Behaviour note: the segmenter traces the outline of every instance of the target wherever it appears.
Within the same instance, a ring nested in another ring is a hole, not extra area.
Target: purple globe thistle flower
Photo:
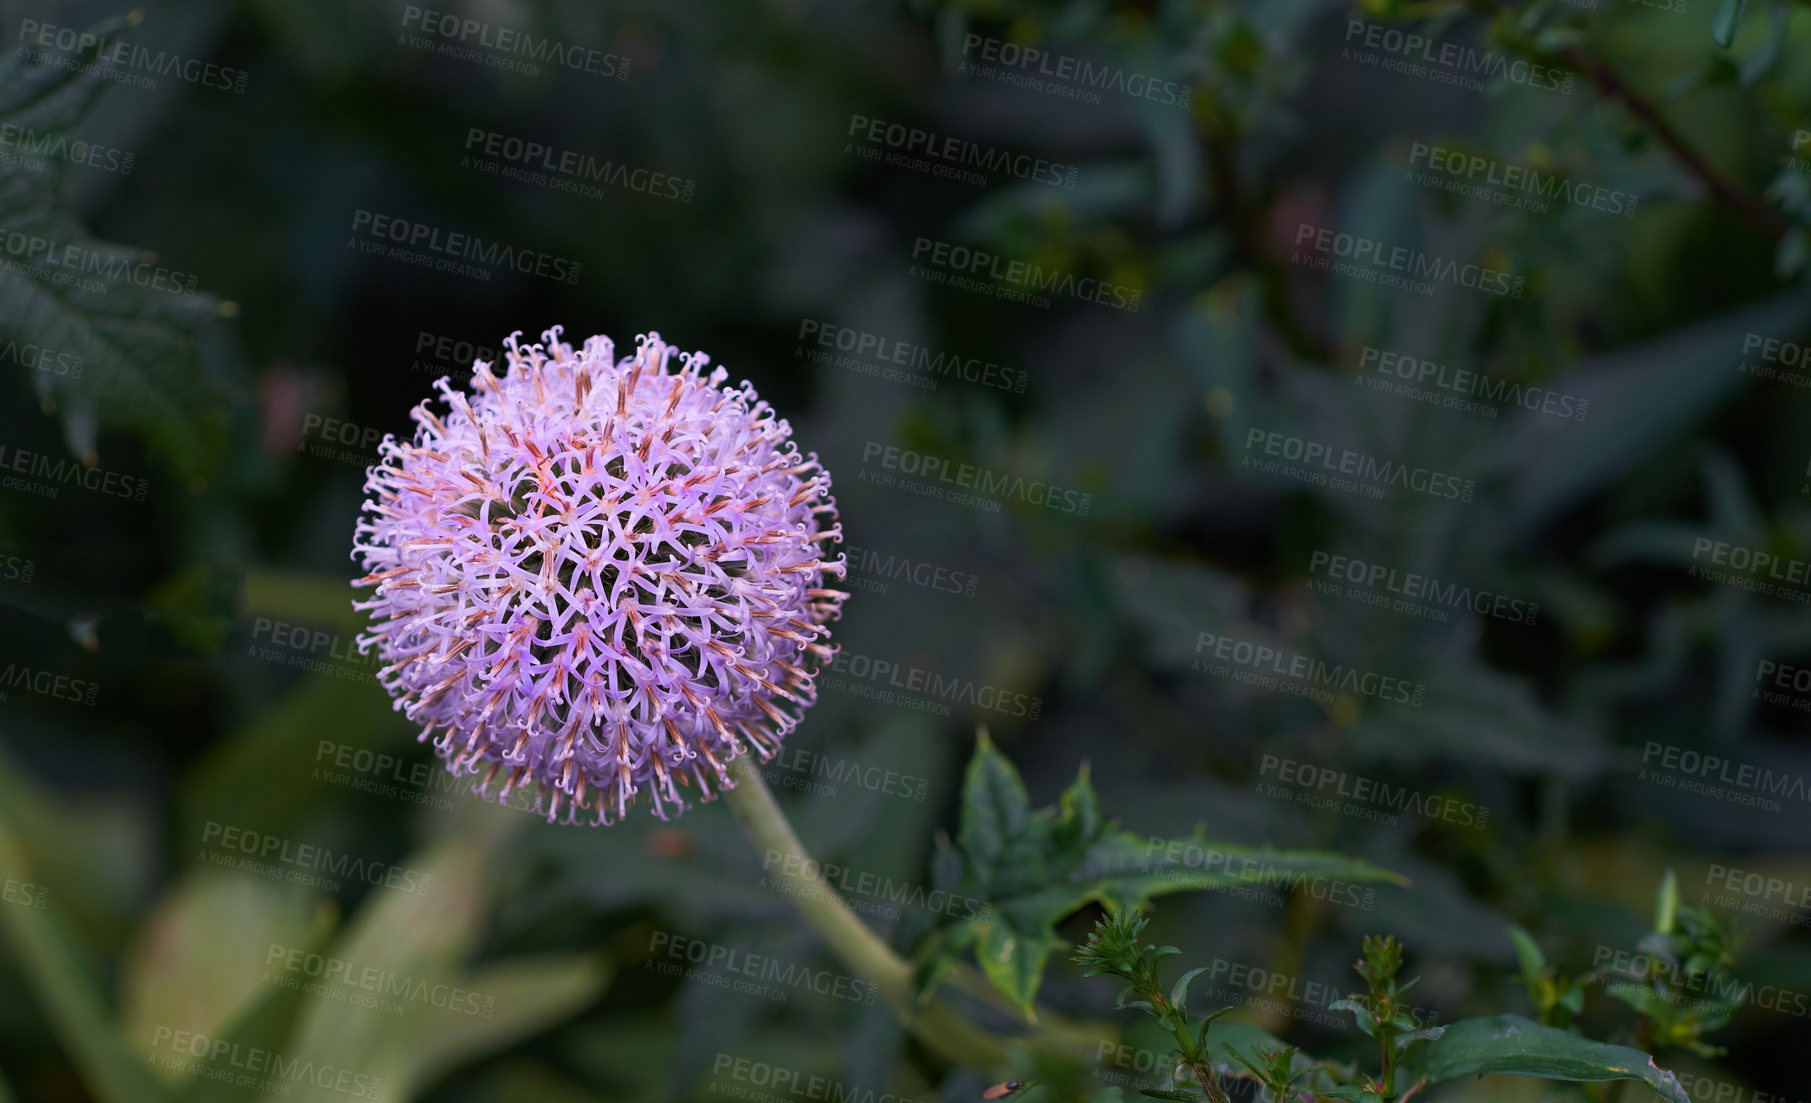
[[[598,823],[616,822],[644,795],[659,818],[684,809],[692,785],[703,800],[732,785],[724,764],[750,749],[767,759],[815,698],[814,674],[835,653],[826,640],[846,594],[825,585],[845,572],[844,558],[828,559],[827,543],[842,540],[829,478],[814,455],[801,457],[789,428],[747,383],[734,390],[703,353],[680,355],[653,333],[638,338],[636,353],[617,362],[610,338],[593,335],[576,354],[554,327],[538,345],[506,340],[507,375],[476,363],[469,397],[439,379],[445,418],[419,405],[413,443],[386,437],[369,475],[354,551],[376,592],[354,606],[377,615],[358,647],[385,660],[378,679],[458,776],[484,773],[475,790],[506,803],[518,788],[534,792],[536,810],[572,822],[589,809]]]

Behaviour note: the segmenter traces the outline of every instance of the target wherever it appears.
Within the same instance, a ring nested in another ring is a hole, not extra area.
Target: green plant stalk
[[[1164,1011],[1166,1024],[1171,1025],[1172,1036],[1177,1040],[1180,1052],[1209,1103],[1230,1103],[1205,1051],[1197,1051],[1188,1024],[1174,1025],[1169,1022],[1175,1017],[1174,1009],[1160,988],[1153,988],[1146,993],[1148,998],[1153,998],[1153,1004]]]
[[[727,767],[734,783],[724,797],[746,834],[760,851],[799,859],[795,862],[772,861],[771,875],[792,887],[788,895],[803,917],[844,964],[873,987],[898,1015],[902,1024],[924,1044],[952,1062],[982,1070],[998,1069],[1007,1061],[1007,1041],[968,1021],[943,1001],[934,998],[922,1007],[917,1004],[910,966],[848,907],[839,894],[820,880],[805,876],[803,870],[816,868],[748,753],[734,758]]]
[[[1396,1098],[1395,1084],[1394,1032],[1388,1029],[1380,1021],[1378,1031],[1382,1052],[1380,1082],[1386,1098],[1392,1099]]]
[[[1385,1098],[1395,1100],[1398,1095],[1395,1084],[1397,1069],[1397,1051],[1396,1040],[1400,1032],[1394,1025],[1399,1010],[1394,979],[1392,978],[1385,993],[1381,994],[1373,993],[1373,1005],[1378,1011],[1377,1034],[1381,1049],[1381,1083]]]

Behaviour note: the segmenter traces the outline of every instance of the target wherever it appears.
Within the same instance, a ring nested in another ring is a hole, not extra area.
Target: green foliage
[[[965,776],[956,842],[939,841],[934,887],[971,903],[966,915],[943,915],[914,955],[919,990],[926,994],[971,951],[991,983],[1023,1013],[1030,1017],[1049,957],[1063,945],[1054,930],[1061,921],[1092,903],[1114,912],[1130,911],[1161,895],[1263,884],[1294,884],[1321,877],[1348,881],[1405,883],[1405,878],[1364,861],[1330,853],[1245,847],[1213,842],[1200,834],[1176,841],[1128,832],[1103,816],[1085,766],[1054,807],[1035,810],[1016,769],[983,731]]]
[[[91,952],[74,938],[70,926],[59,910],[47,905],[44,909],[12,906],[0,908],[0,921],[16,959],[24,965],[30,987],[83,1076],[84,1082],[102,1103],[159,1103],[169,1098],[148,1067],[112,1023],[112,1014],[100,991],[98,967]],[[31,861],[25,842],[0,810],[0,866],[14,876],[34,878],[39,885],[47,883],[42,865]]]
[[[1539,1021],[1544,1025],[1564,1027],[1584,1008],[1584,986],[1576,980],[1563,977],[1550,965],[1533,937],[1520,927],[1510,926],[1508,933],[1515,947],[1521,972],[1516,981],[1525,986],[1536,1008]]]
[[[1330,1010],[1351,1010],[1361,1031],[1378,1042],[1381,1055],[1381,1074],[1370,1090],[1390,1094],[1396,1081],[1396,1069],[1413,1043],[1441,1036],[1442,1027],[1419,1028],[1400,997],[1417,983],[1419,978],[1398,985],[1397,976],[1402,964],[1402,946],[1393,936],[1369,934],[1363,941],[1363,954],[1354,967],[1367,986],[1368,991],[1331,1004]]]
[[[70,210],[59,182],[67,168],[53,158],[43,171],[10,170],[0,175],[0,221],[10,240],[27,243],[0,263],[0,340],[47,346],[79,360],[79,371],[34,373],[39,396],[48,408],[60,411],[70,449],[92,466],[98,461],[97,433],[103,427],[122,426],[139,432],[185,480],[211,475],[224,456],[235,382],[225,377],[217,354],[222,304],[197,289],[194,278],[141,249],[95,240]],[[64,66],[30,58],[23,48],[0,61],[0,127],[17,127],[37,140],[65,137],[85,119],[107,84],[98,61],[99,43],[116,37],[128,21],[120,19],[91,29],[95,41]]]
[[[1724,1049],[1703,1041],[1703,1034],[1724,1027],[1739,1007],[1747,988],[1728,973],[1736,958],[1736,941],[1709,910],[1680,903],[1675,875],[1669,869],[1658,891],[1653,929],[1637,943],[1647,975],[1639,981],[1619,981],[1605,985],[1606,994],[1634,1009],[1641,1017],[1634,1036],[1647,1047],[1683,1047],[1708,1058],[1720,1055]]]
[[[1418,1081],[1431,1085],[1473,1076],[1504,1074],[1570,1081],[1639,1080],[1667,1103],[1689,1103],[1689,1098],[1672,1072],[1658,1068],[1648,1054],[1627,1047],[1604,1044],[1511,1014],[1462,1019],[1440,1029],[1438,1037],[1427,1046],[1425,1053],[1408,1071]]]
[[[344,1072],[367,1098],[406,1099],[431,1080],[557,1022],[594,1000],[609,981],[610,971],[594,954],[522,955],[473,966],[480,924],[494,905],[498,849],[523,820],[512,812],[475,807],[459,831],[397,864],[419,873],[432,896],[380,890],[341,928],[328,908],[297,916],[294,895],[275,883],[198,868],[176,883],[160,904],[153,928],[171,933],[141,942],[125,962],[131,1005],[115,1009],[104,994],[93,948],[81,942],[61,908],[70,884],[32,855],[78,846],[41,818],[29,841],[0,810],[0,867],[45,888],[46,907],[0,906],[0,931],[26,969],[26,981],[91,1088],[103,1103],[201,1103],[244,1098],[234,1079],[254,1053],[283,1058],[276,1066],[333,1079]],[[316,996],[316,987],[344,982],[290,965],[309,957],[383,980],[389,1001],[366,1005]],[[176,1032],[202,1040],[201,1057],[171,1044]],[[448,1001],[452,991],[486,1002],[469,1007]],[[12,767],[0,760],[0,792]]]
[[[1215,1035],[1216,1022],[1232,1008],[1220,1008],[1195,1021],[1187,1006],[1189,983],[1206,970],[1204,966],[1184,972],[1166,989],[1159,979],[1157,962],[1180,952],[1175,946],[1159,946],[1141,941],[1147,918],[1130,909],[1102,917],[1072,959],[1090,976],[1113,975],[1130,982],[1119,994],[1117,1006],[1145,1011],[1176,1041],[1169,1088],[1142,1090],[1142,1094],[1155,1098],[1227,1102],[1227,1092],[1214,1060],[1221,1052],[1244,1067],[1278,1099],[1298,1080],[1317,1070],[1297,1063],[1297,1051],[1265,1036],[1255,1043],[1248,1038],[1239,1045]]]
[[[1225,1054],[1247,1070],[1272,1100],[1285,1100],[1295,1098],[1297,1082],[1311,1076],[1316,1070],[1314,1066],[1298,1063],[1298,1047],[1266,1048],[1255,1046],[1243,1052],[1228,1043],[1221,1046]]]
[[[1400,999],[1420,978],[1399,982],[1404,947],[1390,935],[1367,935],[1354,968],[1366,988],[1328,1006],[1352,1012],[1361,1032],[1378,1043],[1378,1073],[1367,1076],[1352,1068],[1303,1059],[1296,1048],[1278,1043],[1239,1050],[1228,1044],[1220,1048],[1261,1085],[1267,1099],[1279,1101],[1302,1098],[1347,1100],[1351,1103],[1391,1103],[1442,1083],[1474,1076],[1502,1074],[1566,1081],[1641,1081],[1668,1103],[1690,1103],[1677,1078],[1641,1050],[1594,1041],[1579,1034],[1508,1014],[1467,1018],[1442,1026],[1420,1028]],[[1185,1004],[1188,983],[1204,969],[1185,971],[1166,994],[1158,979],[1157,962],[1182,951],[1141,941],[1148,917],[1131,910],[1102,917],[1074,958],[1089,976],[1111,974],[1129,981],[1117,1004],[1149,1013],[1175,1038],[1179,1077],[1169,1088],[1144,1093],[1161,1098],[1223,1101],[1227,1096],[1220,1077],[1231,1066],[1214,1067],[1208,1048],[1209,1027],[1233,1008],[1211,1011],[1196,1025]],[[1527,935],[1516,931],[1518,948],[1525,946],[1524,970],[1547,967]]]
[[[1644,1068],[1629,1052],[1788,1095],[1797,1067],[1732,973],[1737,939],[1673,887],[1639,945],[1651,882],[1665,866],[1764,854],[1803,883],[1805,818],[1695,798],[1632,769],[1648,743],[1807,775],[1803,711],[1755,698],[1757,663],[1811,658],[1805,605],[1703,577],[1705,535],[1779,556],[1811,559],[1803,369],[1744,349],[1749,335],[1802,344],[1811,321],[1811,68],[1804,63],[1810,6],[1694,0],[909,0],[903,4],[610,4],[528,0],[473,17],[605,49],[641,50],[634,81],[521,79],[396,43],[398,10],[380,5],[147,4],[147,19],[117,31],[151,50],[245,66],[244,98],[166,80],[154,93],[8,51],[0,124],[136,148],[130,178],[43,158],[0,177],[0,227],[93,252],[97,287],[10,252],[0,273],[0,341],[58,347],[84,361],[81,379],[0,364],[0,445],[60,434],[77,462],[144,445],[154,500],[139,511],[0,493],[0,561],[36,558],[31,585],[0,581],[9,659],[49,658],[104,685],[100,706],[64,711],[16,691],[0,719],[0,878],[49,888],[44,909],[0,901],[0,1098],[105,1102],[221,1090],[150,1069],[155,1023],[369,1063],[398,1099],[720,1100],[719,1052],[916,1098],[973,1098],[983,1084],[903,1037],[890,1008],[759,1000],[656,977],[647,965],[647,925],[829,968],[834,961],[732,857],[726,816],[576,833],[527,825],[476,868],[437,865],[458,904],[265,890],[202,868],[192,843],[211,819],[302,838],[355,838],[410,865],[440,860],[457,812],[321,781],[320,742],[390,756],[385,781],[438,768],[369,683],[246,659],[252,617],[345,637],[357,631],[344,585],[360,467],[299,456],[291,432],[307,412],[403,432],[432,375],[410,366],[418,332],[484,342],[563,320],[571,333],[658,327],[746,375],[822,450],[855,546],[979,575],[972,595],[862,592],[838,625],[855,654],[919,656],[1043,696],[1036,724],[993,716],[1003,746],[1061,767],[1095,762],[1050,811],[1033,803],[1004,756],[964,785],[968,715],[945,720],[827,691],[791,742],[808,762],[911,777],[917,798],[775,766],[776,787],[817,857],[974,898],[974,912],[892,932],[914,955],[921,991],[992,992],[1041,1028],[1116,1038],[1084,1006],[1060,958],[1067,923],[1106,908],[1114,920],[1172,891],[1206,891],[1162,913],[1150,940],[1342,963],[1368,929],[1440,961],[1442,1007],[1496,1008],[1504,971],[1519,987],[1501,992],[1528,1020],[1491,1014],[1414,1039],[1367,984],[1340,1011],[1353,1029],[1308,1043],[1320,1060],[1219,1014],[1204,1047],[1222,1082],[1248,1076],[1278,1091],[1381,1101],[1381,1061],[1397,1060],[1397,1092],[1425,1073]],[[247,982],[261,940],[369,957],[498,996],[498,1017],[329,1021],[347,1010]],[[455,230],[572,253],[584,283],[557,289],[441,276],[348,254],[341,231],[350,210],[376,204]],[[1009,504],[1001,515],[913,501],[852,479],[866,441],[907,442],[955,461],[1074,483],[1097,494],[1092,518]],[[1240,444],[1254,426],[1477,479],[1464,511],[1394,494],[1376,507],[1325,487],[1247,479]],[[1428,298],[1293,265],[1288,236],[1302,222],[1500,265],[1528,277],[1513,302],[1446,290]],[[688,206],[625,195],[596,202],[460,171],[465,127],[671,171],[699,184]],[[1135,316],[1061,303],[1050,311],[932,287],[902,274],[917,236],[1144,290]],[[1074,188],[954,185],[843,154],[852,112],[1078,168]],[[1481,94],[1339,59],[1348,19],[1579,72],[1569,95],[1502,81]],[[951,377],[933,390],[802,362],[798,318],[815,317],[1022,370],[1023,393]],[[1215,678],[1194,670],[1202,631],[1427,683],[1417,707],[1341,693],[1329,702]],[[1109,94],[1096,106],[968,74],[966,33],[1193,90],[1191,105]],[[1590,401],[1577,422],[1505,401],[1488,419],[1361,386],[1363,349],[1393,350],[1486,380]],[[1406,180],[1412,143],[1639,199],[1633,218],[1574,203],[1500,204]],[[1415,616],[1315,587],[1317,550],[1540,607],[1520,622],[1448,605]],[[1374,912],[1329,908],[1300,891],[1281,915],[1216,889],[1290,881],[1236,876],[1237,861],[1377,887]],[[1266,754],[1412,792],[1419,807],[1334,809],[1312,785],[1274,793]],[[1112,1099],[1091,1050],[1019,1054],[1024,1100]],[[1804,991],[1811,965],[1797,927],[1760,921],[1742,938],[1743,972]],[[1105,821],[1203,823],[1193,864]],[[1661,964],[1645,978],[1589,969],[1565,938],[1626,947]],[[120,278],[160,267],[203,274],[193,298]],[[1345,852],[1414,877],[1413,892],[1339,864]],[[1631,1103],[1642,1086],[1558,1090]],[[1192,962],[1157,961],[1166,1000]]]

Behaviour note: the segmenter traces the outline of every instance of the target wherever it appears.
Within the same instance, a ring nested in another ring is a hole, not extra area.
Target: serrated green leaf
[[[933,889],[948,892],[959,887],[964,868],[962,854],[940,830],[936,836],[930,866]]]
[[[1099,832],[1102,818],[1097,797],[1092,787],[1089,766],[1083,763],[1076,780],[1060,797],[1061,812],[1052,828],[1052,841],[1054,849],[1062,852],[1084,845]]]
[[[1136,908],[1155,897],[1183,891],[1215,890],[1246,885],[1280,884],[1293,887],[1319,879],[1406,884],[1408,879],[1370,863],[1331,852],[1304,850],[1289,851],[1219,843],[1198,835],[1186,839],[1165,841],[1110,828],[1098,835],[1072,881],[1089,887],[1088,897],[1115,908]]]
[[[1034,1004],[1049,957],[1062,944],[1053,934],[1015,929],[1002,922],[989,925],[976,953],[983,972],[996,989],[1029,1018],[1034,1018]]]
[[[940,915],[937,931],[925,937],[914,951],[916,977],[939,975],[926,964],[933,957],[954,958],[971,945],[994,986],[1028,1014],[1051,950],[1060,945],[1054,926],[1090,903],[1116,911],[1140,908],[1154,897],[1176,892],[1270,883],[1301,884],[1316,879],[1407,882],[1403,877],[1363,861],[1331,853],[1231,846],[1196,837],[1171,841],[1125,832],[1101,815],[1084,769],[1057,806],[1033,812],[1017,771],[983,733],[966,773],[956,847],[964,864],[956,887],[949,890],[985,904],[962,916]]]
[[[1001,859],[1010,841],[1023,833],[1029,813],[1029,798],[1015,766],[994,745],[984,731],[979,737],[975,753],[966,771],[957,843],[964,856],[974,865],[990,868]]]
[[[115,17],[89,29],[95,43],[73,55],[67,67],[43,64],[26,58],[29,51],[17,50],[0,61],[0,118],[43,135],[65,133],[85,119],[95,100],[109,87],[99,68],[92,66],[102,43],[113,37],[126,23],[126,19]]]
[[[1669,1103],[1690,1103],[1675,1075],[1656,1066],[1649,1055],[1631,1048],[1600,1043],[1511,1014],[1461,1019],[1447,1026],[1444,1034],[1425,1049],[1418,1071],[1431,1085],[1473,1075],[1502,1074],[1532,1076],[1558,1080],[1597,1082],[1615,1080],[1639,1080]]]
[[[140,249],[95,240],[63,203],[59,171],[0,173],[0,222],[11,239],[27,243],[0,268],[0,339],[49,345],[77,359],[81,370],[64,375],[36,373],[39,399],[54,403],[63,415],[64,432],[73,453],[93,463],[97,425],[116,424],[135,429],[186,478],[201,478],[213,471],[224,451],[230,407],[228,390],[203,363],[204,331],[222,322],[218,302],[195,292],[192,279],[177,266],[151,260]],[[97,73],[16,56],[0,74],[0,123],[51,135],[76,126],[109,83]]]
[[[912,979],[918,1007],[928,1005],[942,981],[955,967],[958,955],[954,953],[938,952],[928,952],[918,956],[912,963],[913,972]],[[941,942],[946,932],[937,932],[933,938]]]

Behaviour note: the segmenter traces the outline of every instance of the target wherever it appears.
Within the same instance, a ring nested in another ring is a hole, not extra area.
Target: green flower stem
[[[883,1000],[897,1012],[903,1025],[929,1047],[953,1062],[984,1071],[1003,1067],[1007,1058],[1007,1041],[967,1021],[947,1004],[935,998],[920,1007],[915,996],[911,967],[879,936],[861,921],[835,891],[819,880],[804,875],[804,870],[816,867],[772,795],[749,754],[733,758],[728,768],[735,785],[724,797],[747,835],[764,854],[772,852],[799,860],[770,862],[772,877],[790,884],[793,903],[836,955],[861,978],[873,984]]]
[[[1210,1056],[1204,1047],[1197,1049],[1192,1023],[1187,1018],[1185,1012],[1173,1005],[1152,972],[1144,980],[1142,995],[1151,1005],[1160,1021],[1169,1028],[1178,1045],[1178,1054],[1191,1072],[1209,1103],[1230,1103],[1228,1098],[1212,1066]]]

